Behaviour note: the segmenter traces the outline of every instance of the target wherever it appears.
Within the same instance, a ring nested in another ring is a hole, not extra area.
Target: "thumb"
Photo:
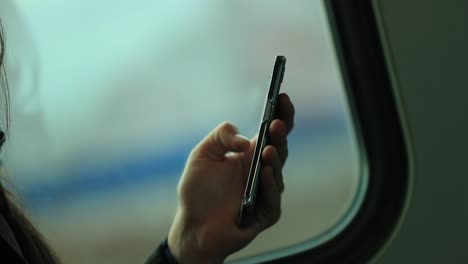
[[[232,124],[228,122],[224,122],[218,126],[196,146],[192,154],[199,158],[208,158],[214,160],[222,160],[228,152],[244,152],[250,149],[250,141],[246,138],[238,133],[237,128]]]

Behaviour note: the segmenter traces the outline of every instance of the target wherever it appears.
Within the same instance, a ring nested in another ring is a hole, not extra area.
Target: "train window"
[[[286,190],[283,199],[283,214],[279,223],[255,239],[251,245],[230,257],[232,261],[261,256],[267,253],[286,254],[322,243],[337,234],[353,218],[362,200],[367,181],[354,124],[352,120],[325,10],[322,1],[299,0],[292,4],[285,1],[109,1],[56,1],[2,0],[0,11],[7,37],[7,70],[11,92],[12,119],[11,135],[4,158],[14,186],[34,220],[65,263],[141,263],[167,234],[176,206],[176,185],[190,150],[204,135],[222,121],[229,120],[236,124],[244,134],[251,137],[255,134],[274,57],[280,54],[288,58],[286,73],[282,90],[289,94],[296,106],[295,128],[289,138],[290,154],[284,171]]]

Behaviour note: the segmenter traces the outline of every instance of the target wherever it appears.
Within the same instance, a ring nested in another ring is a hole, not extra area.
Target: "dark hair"
[[[19,245],[24,258],[31,264],[48,264],[61,263],[49,247],[42,236],[26,217],[23,212],[13,201],[13,195],[0,183],[0,213],[5,219],[12,230]],[[3,27],[0,20],[0,81],[2,102],[4,114],[2,126],[6,133],[9,131],[10,110],[9,103],[9,90],[7,77],[5,67],[4,69],[5,47],[5,43]],[[0,179],[5,178],[4,174],[2,169]]]

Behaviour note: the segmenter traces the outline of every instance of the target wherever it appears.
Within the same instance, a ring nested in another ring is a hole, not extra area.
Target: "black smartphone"
[[[244,226],[249,225],[250,219],[254,212],[258,188],[260,183],[260,177],[262,169],[262,160],[261,155],[264,149],[269,143],[269,138],[268,134],[270,123],[273,121],[274,117],[280,89],[283,79],[285,71],[286,57],[282,56],[277,56],[275,62],[268,92],[263,113],[260,124],[257,141],[250,166],[247,182],[242,202],[239,218],[239,225]]]

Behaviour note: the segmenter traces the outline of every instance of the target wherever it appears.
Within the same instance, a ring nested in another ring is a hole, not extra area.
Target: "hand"
[[[264,163],[253,223],[247,227],[239,227],[237,221],[247,179],[250,164],[255,147],[256,139],[249,140],[239,134],[235,126],[226,122],[216,128],[193,149],[189,157],[178,187],[179,206],[168,237],[169,248],[180,263],[222,263],[228,255],[243,248],[255,238],[259,233],[277,222],[281,214],[281,195],[284,189],[282,168],[288,156],[287,135],[293,128],[294,108],[287,94],[282,94],[279,98],[275,119],[270,125],[269,132],[271,145],[267,146],[262,153],[262,158]]]

